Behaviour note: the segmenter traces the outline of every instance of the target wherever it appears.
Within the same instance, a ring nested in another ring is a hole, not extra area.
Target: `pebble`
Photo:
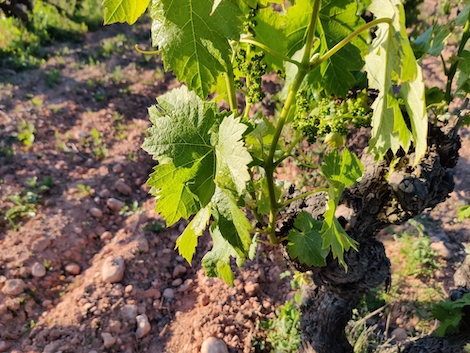
[[[124,258],[116,258],[112,256],[107,258],[106,258],[103,264],[102,271],[102,277],[104,282],[111,283],[115,283],[121,281],[123,277],[125,268],[124,263]]]
[[[102,233],[100,237],[101,240],[109,240],[113,238],[113,236],[111,232],[107,231],[106,231]]]
[[[0,352],[5,352],[11,347],[11,343],[9,342],[4,341],[0,341]]]
[[[184,281],[180,278],[176,278],[178,279],[173,280],[171,284],[173,287],[177,287],[181,285],[183,282]]]
[[[59,347],[61,343],[60,341],[53,341],[51,342],[45,346],[43,352],[46,353],[55,353],[57,352]]]
[[[124,205],[125,204],[121,201],[115,198],[108,198],[106,202],[107,207],[113,211],[120,211]]]
[[[106,189],[101,190],[98,194],[99,197],[105,199],[103,198],[107,198],[110,197],[111,193],[110,190],[109,190],[105,188]]]
[[[125,180],[119,179],[114,185],[116,190],[120,193],[126,195],[131,195],[132,193],[132,188],[123,181]]]
[[[143,315],[138,315],[136,318],[137,325],[136,336],[137,338],[141,338],[147,335],[149,332],[151,328],[148,318],[146,314],[141,314]]]
[[[122,165],[118,163],[116,164],[112,167],[113,172],[116,173],[121,173],[123,169]]]
[[[125,304],[121,310],[123,317],[129,321],[132,321],[136,319],[137,313],[137,309],[138,311],[137,305],[133,304]]]
[[[37,262],[35,263],[34,263],[31,270],[31,274],[36,278],[40,278],[44,276],[45,276],[46,272],[44,265],[38,262]]]
[[[111,335],[113,334],[107,333],[102,333],[101,335],[103,340],[103,344],[104,348],[109,348],[113,346],[116,342],[116,338]]]
[[[80,272],[80,266],[78,264],[74,263],[71,263],[65,266],[65,271],[70,274],[73,275],[78,275]]]
[[[432,249],[437,252],[439,256],[445,259],[451,259],[452,257],[452,255],[449,249],[448,249],[443,241],[439,241],[431,244],[431,249]]]
[[[103,212],[99,209],[95,207],[91,207],[89,211],[92,216],[96,218],[101,218],[103,216]]]
[[[148,253],[150,249],[149,243],[147,239],[147,238],[142,236],[137,239],[137,247],[139,252],[144,253]]]
[[[203,343],[201,349],[201,353],[228,353],[228,349],[226,344],[223,340],[213,337],[208,337]]]
[[[166,288],[163,292],[163,294],[162,294],[164,298],[169,299],[174,299],[175,295],[174,290],[171,288]]]
[[[34,241],[31,245],[31,248],[33,252],[42,252],[50,246],[52,241],[51,240],[49,237],[45,237],[45,238],[38,239]]]
[[[179,264],[175,266],[173,270],[173,278],[177,278],[185,274],[187,271],[186,267],[180,264]]]
[[[403,342],[407,340],[408,336],[406,330],[402,328],[395,328],[391,333],[391,335],[393,338],[394,336],[396,341]]]
[[[22,293],[26,286],[26,283],[21,279],[9,279],[11,280],[6,280],[2,289],[2,292],[7,295],[11,295],[13,296],[18,295]]]

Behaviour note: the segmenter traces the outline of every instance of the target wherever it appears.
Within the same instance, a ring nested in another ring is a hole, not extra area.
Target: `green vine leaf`
[[[213,244],[213,249],[204,256],[202,263],[207,275],[211,277],[219,277],[232,286],[234,276],[230,266],[230,258],[234,257],[238,266],[241,267],[244,263],[250,249],[251,241],[250,233],[251,225],[244,212],[239,208],[235,199],[230,192],[217,188],[211,203],[212,212],[214,220],[210,228]]]
[[[294,227],[289,233],[287,239],[289,242],[287,245],[287,251],[292,259],[298,259],[300,262],[309,266],[326,266],[326,261],[325,259],[328,254],[329,250],[322,249],[322,235],[320,232],[323,222],[314,219],[309,213],[303,211],[295,218]]]
[[[148,7],[151,0],[104,0],[103,4],[105,8],[105,19],[104,24],[109,24],[117,22],[126,22],[131,25],[135,23],[139,17],[143,14]]]
[[[196,250],[198,238],[206,228],[209,222],[211,214],[209,207],[205,207],[200,210],[194,217],[183,232],[176,241],[176,248],[178,248],[180,255],[190,264],[191,264],[193,256]]]
[[[461,95],[464,96],[470,92],[470,52],[464,49],[457,60],[459,60],[458,66],[457,79],[457,91],[461,91]]]
[[[436,331],[437,335],[442,337],[448,334],[459,332],[459,325],[464,313],[463,313],[462,309],[467,306],[470,306],[470,293],[466,293],[463,297],[454,301],[442,302],[436,304],[432,311],[432,316],[440,321],[441,323],[439,327]]]
[[[402,3],[398,0],[375,0],[369,9],[377,18],[384,18],[392,20],[390,24],[386,23],[379,24],[377,32],[369,53],[365,59],[370,88],[378,89],[379,93],[372,106],[373,110],[372,124],[373,128],[368,152],[375,155],[376,159],[380,159],[390,149],[395,154],[401,146],[406,152],[410,148],[411,135],[417,152],[415,162],[422,157],[427,147],[427,117],[425,108],[424,91],[421,70],[416,61],[406,33],[405,18]],[[406,106],[413,129],[413,136],[409,131],[401,111],[399,102],[395,96],[392,85],[403,85],[401,95],[406,102]]]
[[[345,188],[354,184],[363,175],[363,167],[356,155],[352,153],[345,147],[342,153],[335,149],[325,156],[323,164],[321,168],[323,176],[325,177],[330,185],[328,189],[328,194],[329,200],[327,206],[327,210],[324,214],[324,220],[323,225],[320,231],[323,239],[322,249],[331,249],[334,258],[337,258],[347,271],[347,264],[345,263],[343,253],[351,248],[357,249],[356,243],[344,230],[335,216],[335,212],[342,193]]]
[[[367,46],[365,34],[356,37],[349,43],[329,59],[322,63],[319,68],[310,73],[307,77],[309,84],[319,91],[324,90],[327,95],[334,94],[341,97],[345,97],[348,93],[348,89],[353,86],[357,79],[355,73],[360,71],[364,67],[364,62],[362,58],[367,52]],[[361,17],[356,15],[357,5],[355,1],[345,0],[324,0],[319,15],[319,21],[317,27],[317,35],[320,39],[318,51],[320,55],[324,54],[353,31],[359,28],[365,24]]]
[[[328,203],[328,210],[324,214],[324,221],[321,230],[323,240],[322,247],[324,249],[331,249],[334,258],[338,259],[339,263],[343,265],[346,270],[349,268],[344,260],[344,253],[352,248],[357,250],[357,243],[346,233],[335,216],[336,204],[335,200],[330,200]]]
[[[237,195],[241,195],[246,188],[246,183],[251,179],[247,166],[251,163],[252,159],[245,146],[242,140],[243,134],[248,127],[240,122],[240,118],[236,118],[232,115],[224,119],[219,126],[218,138],[218,142],[215,148],[217,165],[216,170],[215,183],[221,188],[235,191]]]
[[[442,25],[435,24],[430,27],[411,44],[417,59],[418,59],[427,54],[438,57],[444,49],[447,42],[447,38],[452,34],[448,24]]]
[[[187,218],[209,203],[215,189],[214,177],[216,166],[214,148],[211,144],[211,139],[213,132],[217,127],[216,106],[210,103],[203,102],[194,92],[189,91],[183,86],[159,97],[157,106],[149,108],[150,119],[153,124],[148,130],[149,136],[145,140],[142,147],[160,163],[155,169],[148,182],[151,187],[150,191],[157,199],[156,211],[161,213],[169,225],[173,224],[181,218]]]
[[[216,83],[219,76],[226,71],[226,63],[230,61],[230,52],[229,39],[239,39],[241,22],[239,9],[232,1],[224,1],[219,4],[210,16],[213,4],[213,0],[162,0],[153,2],[151,7],[152,29],[152,40],[154,46],[158,46],[161,51],[166,71],[173,70],[179,80],[185,82],[190,89],[195,91],[199,97],[204,98],[210,93],[210,88]]]

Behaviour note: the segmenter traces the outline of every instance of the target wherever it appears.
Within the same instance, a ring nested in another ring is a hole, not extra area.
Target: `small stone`
[[[46,353],[55,353],[57,352],[59,347],[60,347],[61,343],[58,339],[57,341],[53,341],[46,345],[44,348],[43,352]]]
[[[213,337],[208,337],[203,343],[201,349],[201,353],[228,353],[228,349],[226,344],[223,340]]]
[[[121,210],[124,205],[125,204],[121,201],[115,198],[109,198],[106,203],[107,207],[113,211],[117,211]]]
[[[113,236],[111,232],[107,231],[106,231],[101,234],[100,239],[104,241],[105,240],[109,240],[113,238]]]
[[[116,181],[115,185],[114,185],[116,190],[120,193],[126,195],[131,195],[132,193],[132,188],[123,181],[125,180],[119,179],[120,180]]]
[[[17,311],[20,309],[21,305],[21,303],[19,298],[7,298],[5,301],[5,303],[8,309],[12,311]]]
[[[131,285],[127,285],[124,290],[127,294],[128,293],[132,292],[133,288],[134,287],[130,284]]]
[[[36,278],[40,278],[44,276],[45,276],[46,272],[44,265],[38,262],[37,262],[35,263],[34,263],[31,269],[31,274]]]
[[[175,266],[173,270],[173,278],[177,278],[185,274],[187,271],[186,267],[180,264],[179,264]]]
[[[136,336],[137,338],[141,338],[147,335],[149,332],[151,328],[148,318],[146,314],[141,314],[143,315],[138,315],[136,318],[137,325]]]
[[[105,198],[109,198],[111,194],[110,190],[109,190],[105,188],[106,189],[101,190],[98,194],[99,197],[104,199]]]
[[[12,185],[14,183],[15,177],[15,176],[11,174],[8,174],[3,177],[3,183],[6,185]]]
[[[142,236],[137,239],[137,247],[139,252],[144,253],[148,253],[150,248],[149,245],[147,238]]]
[[[125,304],[121,310],[123,317],[129,321],[132,321],[136,319],[137,313],[138,308],[137,305],[131,304]]]
[[[174,291],[172,288],[166,288],[163,292],[163,294],[162,294],[164,298],[169,299],[174,299],[175,296]]]
[[[173,287],[177,287],[181,285],[183,282],[184,281],[180,278],[176,278],[178,279],[173,280],[171,284]]]
[[[46,308],[46,309],[52,306],[52,301],[48,299],[47,299],[43,301],[41,305],[42,305],[42,307]]]
[[[9,342],[4,341],[0,341],[0,352],[5,352],[10,348],[12,344]]]
[[[408,336],[406,330],[402,328],[396,328],[391,332],[391,336],[395,338],[396,341],[403,342],[407,340]]]
[[[113,334],[107,333],[102,333],[101,335],[103,340],[103,344],[104,348],[109,348],[113,346],[116,342],[116,338],[111,335]]]
[[[49,237],[43,237],[45,238],[38,239],[34,241],[31,245],[31,250],[34,252],[42,252],[50,246],[52,241],[51,240]]]
[[[259,284],[257,283],[251,282],[247,282],[244,287],[245,292],[250,296],[255,296],[259,291]]]
[[[116,173],[121,173],[123,169],[122,165],[118,163],[116,164],[112,167],[113,172]]]
[[[79,265],[75,263],[72,263],[65,266],[65,271],[70,274],[73,275],[78,275],[80,272],[80,267]]]
[[[431,249],[432,249],[437,252],[439,256],[447,260],[452,258],[452,255],[449,249],[448,249],[443,241],[438,241],[440,242],[435,242],[431,244]]]
[[[81,235],[83,233],[83,229],[77,226],[73,228],[74,233],[78,235]]]
[[[116,258],[111,256],[111,257],[106,258],[103,264],[102,271],[102,277],[104,282],[111,283],[115,283],[121,281],[123,277],[124,273],[124,258]]]
[[[9,279],[11,280],[6,280],[2,289],[2,292],[7,295],[11,295],[14,296],[18,295],[22,293],[26,286],[26,283],[21,279]]]
[[[101,218],[103,216],[103,212],[99,209],[95,207],[91,207],[89,211],[92,216],[96,218]]]

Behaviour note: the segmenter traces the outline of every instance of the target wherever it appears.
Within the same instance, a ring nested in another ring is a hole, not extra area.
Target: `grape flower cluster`
[[[245,78],[245,82],[246,88],[245,93],[248,103],[251,104],[261,101],[265,96],[262,90],[262,76],[266,73],[267,65],[263,62],[264,56],[264,52],[260,51],[256,51],[254,45],[248,45],[247,49],[239,48],[236,54],[235,59],[237,66],[239,70]],[[256,15],[257,9],[252,9],[245,17],[244,25],[245,33],[254,38],[255,36],[254,27],[256,26],[256,22],[254,18]],[[236,84],[238,89],[243,89],[244,83],[239,80]]]
[[[346,136],[351,128],[370,127],[371,121],[372,111],[368,104],[369,99],[366,93],[362,92],[354,98],[348,98],[344,100],[338,99],[332,97],[326,98],[315,99],[311,97],[303,90],[299,90],[296,101],[296,109],[292,125],[294,129],[301,131],[302,135],[306,137],[309,143],[315,143],[318,137],[322,137],[333,134],[337,136]]]

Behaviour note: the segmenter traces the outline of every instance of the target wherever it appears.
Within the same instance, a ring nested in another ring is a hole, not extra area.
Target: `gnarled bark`
[[[348,272],[335,260],[329,255],[326,267],[312,268],[292,262],[301,271],[312,270],[314,284],[306,290],[301,308],[303,338],[317,353],[334,353],[352,352],[352,348],[346,338],[344,329],[361,297],[371,289],[384,282],[390,285],[390,263],[385,254],[384,246],[374,238],[380,230],[392,224],[400,224],[445,200],[454,187],[451,169],[457,164],[460,140],[456,132],[458,121],[456,118],[453,123],[442,127],[431,126],[428,141],[428,152],[416,167],[411,164],[414,158],[413,152],[407,156],[403,153],[391,174],[389,164],[386,160],[376,164],[371,155],[363,155],[364,174],[359,182],[344,191],[336,215],[348,234],[359,243],[359,251],[350,251],[345,254],[345,260],[348,265]],[[318,193],[291,204],[279,222],[279,235],[284,236],[292,227],[294,218],[302,210],[310,212],[314,218],[320,219],[325,211],[326,195]]]

